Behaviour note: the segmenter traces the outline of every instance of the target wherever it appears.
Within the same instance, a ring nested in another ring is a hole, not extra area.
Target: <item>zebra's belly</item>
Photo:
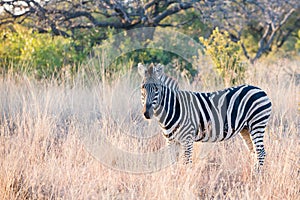
[[[244,126],[239,127],[238,131],[233,129],[233,128],[229,129],[226,126],[222,129],[216,128],[219,126],[213,127],[209,125],[203,130],[198,130],[194,128],[197,126],[192,126],[189,124],[185,124],[183,125],[179,123],[170,128],[171,129],[165,129],[161,127],[163,131],[163,134],[167,140],[172,141],[176,141],[180,142],[182,140],[189,137],[193,138],[194,142],[218,142],[227,140],[231,138],[241,131],[241,130]]]
[[[198,134],[195,138],[195,142],[219,142],[227,140],[235,136],[235,135],[240,132],[238,131],[225,132],[219,133],[215,133],[211,131],[211,132],[198,133]]]

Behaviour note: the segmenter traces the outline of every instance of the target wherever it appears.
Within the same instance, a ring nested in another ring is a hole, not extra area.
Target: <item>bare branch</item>
[[[164,11],[157,16],[158,17],[153,18],[153,24],[155,25],[159,24],[159,22],[166,18],[166,17],[174,14],[179,12],[179,11],[188,9],[193,7],[193,4],[191,3],[179,3],[179,4],[175,6]]]
[[[279,25],[280,27],[285,24],[288,19],[292,14],[292,13],[296,11],[295,10],[293,7],[289,12],[285,14],[282,20],[281,20]]]

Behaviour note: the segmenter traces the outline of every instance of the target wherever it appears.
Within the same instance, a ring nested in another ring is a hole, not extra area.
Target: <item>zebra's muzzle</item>
[[[144,107],[143,113],[145,118],[147,119],[151,119],[153,115],[153,109],[151,104],[147,105]]]
[[[150,112],[144,112],[144,116],[146,119],[150,119],[151,117],[149,113]]]

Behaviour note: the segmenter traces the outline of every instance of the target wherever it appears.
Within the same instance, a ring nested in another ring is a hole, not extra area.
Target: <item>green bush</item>
[[[205,49],[205,53],[210,56],[214,64],[214,69],[222,78],[226,86],[235,85],[243,80],[246,66],[242,61],[241,57],[242,53],[241,47],[239,43],[232,42],[228,33],[229,32],[225,32],[221,33],[217,27],[212,33],[209,38],[205,39],[202,37],[200,37],[200,42],[204,45]]]
[[[73,64],[80,61],[80,58],[75,50],[73,42],[71,39],[60,36],[53,36],[49,33],[40,34],[31,30],[18,25],[13,25],[0,30],[0,61],[1,67],[5,70],[10,65],[9,63],[13,62],[14,71],[22,71],[34,75],[38,78],[47,78],[55,76],[55,77],[59,76],[61,70],[64,66]]]

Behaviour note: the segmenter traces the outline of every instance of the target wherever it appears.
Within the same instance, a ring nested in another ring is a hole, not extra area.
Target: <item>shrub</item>
[[[221,33],[217,27],[212,33],[209,38],[205,39],[202,37],[200,37],[200,42],[204,45],[205,49],[205,53],[210,56],[214,64],[214,69],[222,78],[226,86],[238,83],[244,79],[244,74],[246,66],[242,62],[241,58],[242,52],[241,47],[239,43],[232,42],[230,38],[229,33],[225,31],[225,32]]]
[[[53,36],[49,33],[40,34],[30,29],[25,28],[19,25],[15,25],[4,28],[0,32],[0,63],[3,68],[7,68],[12,61],[14,64],[13,66],[15,71],[21,70],[26,73],[33,74],[38,78],[46,78],[54,76],[58,77],[63,66],[76,62],[80,61],[75,50],[73,43],[71,39],[60,36]],[[27,63],[25,66],[23,63]],[[26,66],[26,68],[21,67]]]

